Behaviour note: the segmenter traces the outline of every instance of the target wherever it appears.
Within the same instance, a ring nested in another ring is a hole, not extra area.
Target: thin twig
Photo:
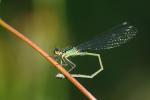
[[[0,25],[4,28],[9,31],[13,34],[15,35],[19,38],[25,42],[39,53],[46,59],[56,67],[64,76],[65,74],[65,77],[77,87],[88,99],[92,100],[96,100],[96,98],[82,85],[74,78],[58,63],[50,56],[43,50],[37,45],[34,43],[28,38],[21,33],[19,32],[4,21],[5,20],[0,19]]]

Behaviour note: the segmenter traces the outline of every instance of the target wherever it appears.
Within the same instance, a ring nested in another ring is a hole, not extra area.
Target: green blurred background
[[[131,42],[118,48],[116,48],[102,52],[96,52],[101,54],[104,67],[104,71],[93,79],[78,79],[90,92],[100,100],[150,100],[150,59],[149,55],[150,49],[150,15],[149,8],[150,10],[149,2],[145,0],[82,0],[2,0],[0,7],[0,16],[6,21],[36,43],[51,55],[53,54],[53,48],[57,47],[62,48],[79,44],[104,31],[119,23],[127,20],[137,27],[139,29],[139,33],[135,39]],[[59,80],[55,78],[55,74],[57,74],[57,70],[42,57],[37,52],[4,29],[0,26],[0,100],[87,100],[68,80]],[[92,73],[97,67],[97,61],[88,57],[79,57],[72,60],[79,65],[73,73],[84,73],[82,74]]]

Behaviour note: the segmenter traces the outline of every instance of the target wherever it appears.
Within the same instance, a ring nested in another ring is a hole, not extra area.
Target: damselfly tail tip
[[[64,79],[66,77],[62,74],[58,73],[56,76],[56,78],[60,79]]]
[[[121,24],[123,25],[127,25],[129,23],[126,21]]]

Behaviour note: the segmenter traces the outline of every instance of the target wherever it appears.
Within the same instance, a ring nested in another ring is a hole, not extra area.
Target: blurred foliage
[[[20,0],[3,0],[0,5],[0,16],[9,23],[36,43],[50,54],[53,54],[53,48],[57,47],[64,48],[68,46],[76,45],[89,39],[97,34],[106,30],[119,23],[127,20],[137,27],[139,29],[139,33],[135,39],[131,42],[118,48],[116,48],[102,52],[96,52],[101,54],[103,63],[105,70],[93,79],[78,79],[87,89],[99,99],[106,100],[150,100],[150,59],[149,55],[150,47],[149,42],[150,44],[150,17],[149,8],[150,10],[149,2],[145,0],[128,0],[124,1],[116,0],[93,0],[95,1],[87,0]],[[8,32],[0,27],[0,100],[82,100],[86,99],[73,85],[66,80],[57,80],[55,77],[57,70],[53,68],[50,64],[31,48],[17,38],[13,36]],[[72,59],[79,67],[71,73],[92,73],[91,71],[96,70],[96,60],[85,57],[83,58],[80,57]]]

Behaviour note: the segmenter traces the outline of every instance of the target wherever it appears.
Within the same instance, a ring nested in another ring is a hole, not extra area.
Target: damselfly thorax
[[[86,52],[82,52],[78,49],[75,47],[71,47],[73,48],[70,48],[66,50],[65,49],[62,53],[62,57],[68,57],[66,58],[70,57],[81,56],[85,55]]]

